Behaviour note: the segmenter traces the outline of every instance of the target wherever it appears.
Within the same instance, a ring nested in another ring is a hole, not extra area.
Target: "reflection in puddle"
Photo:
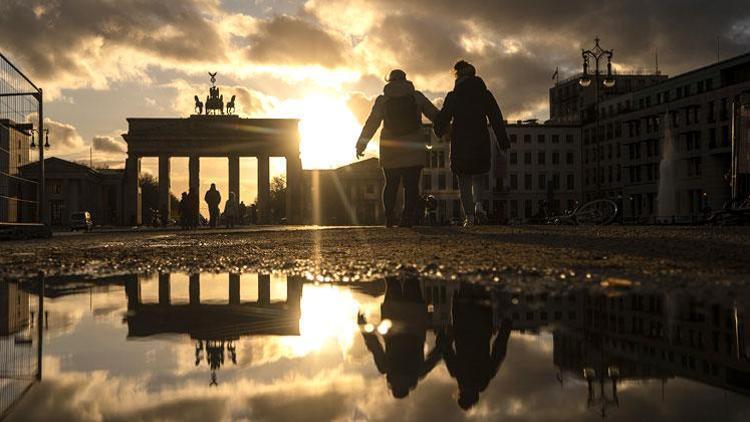
[[[435,420],[489,419],[570,420],[608,418],[637,421],[658,414],[660,419],[746,419],[750,410],[750,363],[748,313],[750,296],[744,288],[699,290],[641,287],[627,283],[587,284],[543,292],[422,277],[406,273],[401,277],[366,283],[320,284],[303,277],[277,274],[164,274],[121,276],[89,281],[76,278],[46,279],[42,299],[38,297],[40,283],[2,283],[2,408],[14,420],[44,420],[54,413],[65,419],[126,419]],[[42,382],[32,386],[38,375],[38,352],[44,353]]]

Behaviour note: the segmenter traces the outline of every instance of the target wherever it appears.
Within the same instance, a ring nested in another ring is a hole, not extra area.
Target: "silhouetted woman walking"
[[[438,137],[450,132],[451,149],[450,154],[451,170],[458,177],[462,204],[465,216],[464,226],[472,226],[475,222],[476,209],[481,209],[480,194],[484,178],[491,168],[491,141],[488,126],[488,121],[495,135],[498,147],[504,151],[510,147],[502,114],[497,102],[481,78],[477,77],[475,66],[460,60],[454,67],[456,79],[454,90],[447,95],[442,109],[435,122],[435,131]]]

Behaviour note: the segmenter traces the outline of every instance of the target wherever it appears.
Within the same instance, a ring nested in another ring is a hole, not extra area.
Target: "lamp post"
[[[32,129],[32,138],[30,146],[31,149],[35,149],[36,145],[34,137],[34,133],[36,133],[39,141],[39,169],[40,173],[39,178],[38,218],[42,224],[47,224],[46,213],[46,184],[44,156],[44,150],[50,148],[49,139],[49,129],[43,127],[43,119],[40,117],[38,129]],[[44,143],[42,143],[42,134],[44,134]],[[41,117],[41,101],[40,99],[40,115]]]
[[[595,133],[594,131],[596,150],[596,169],[595,178],[597,182],[597,197],[601,197],[600,157],[599,127],[600,117],[599,104],[600,106],[600,84],[607,88],[611,88],[615,86],[615,80],[612,73],[612,65],[611,60],[613,56],[613,50],[605,50],[599,45],[600,40],[597,36],[594,48],[589,50],[582,50],[583,68],[583,74],[579,81],[580,86],[586,88],[591,85],[592,80],[588,73],[589,67],[589,61],[593,59],[595,66],[594,78],[595,98]],[[600,82],[600,61],[606,57],[607,61],[607,73],[605,79]]]

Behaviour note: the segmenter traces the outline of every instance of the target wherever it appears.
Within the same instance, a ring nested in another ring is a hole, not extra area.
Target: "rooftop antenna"
[[[655,67],[656,67],[655,71],[656,75],[660,75],[661,73],[659,69],[659,63],[658,50],[659,49],[655,50]]]
[[[720,62],[720,38],[718,35],[716,38],[716,51],[717,63]]]

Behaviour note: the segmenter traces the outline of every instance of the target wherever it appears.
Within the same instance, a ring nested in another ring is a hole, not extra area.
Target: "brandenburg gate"
[[[288,223],[299,224],[302,219],[302,168],[300,156],[300,138],[297,119],[247,119],[234,115],[234,98],[227,103],[225,112],[223,97],[219,92],[219,88],[213,85],[206,100],[204,115],[203,104],[196,95],[196,113],[187,118],[128,118],[129,132],[122,135],[127,144],[126,177],[124,220],[126,224],[141,224],[141,198],[139,180],[141,157],[158,157],[159,207],[162,216],[170,217],[170,157],[189,157],[189,185],[203,199],[203,192],[199,192],[200,157],[225,157],[228,161],[229,191],[234,192],[240,202],[240,157],[257,157],[258,169],[257,181],[258,191],[257,204],[259,223],[269,223],[270,188],[269,157],[284,157],[286,161],[286,218]],[[215,74],[211,74],[211,83],[215,85]]]

